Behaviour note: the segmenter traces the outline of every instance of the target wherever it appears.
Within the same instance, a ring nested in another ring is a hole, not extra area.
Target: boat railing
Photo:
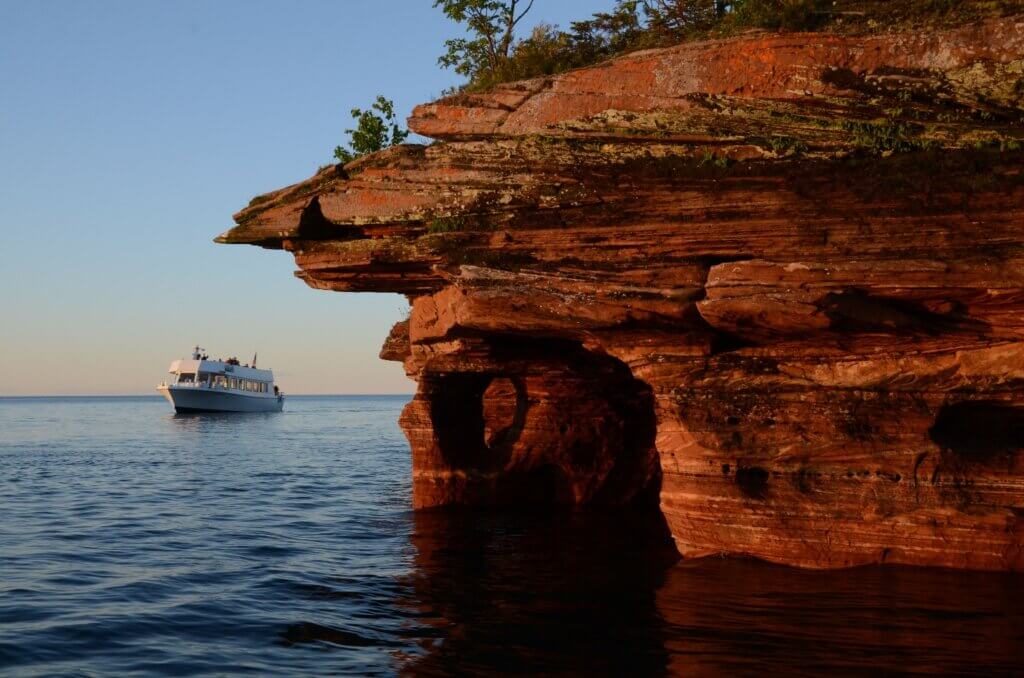
[[[197,382],[181,382],[168,384],[163,381],[158,388],[164,388],[169,386],[173,386],[179,388],[198,388],[240,391],[246,393],[252,393],[255,395],[273,395],[272,391],[262,392],[250,391],[246,391],[237,387],[232,389],[229,385],[212,385],[207,382],[201,381]]]

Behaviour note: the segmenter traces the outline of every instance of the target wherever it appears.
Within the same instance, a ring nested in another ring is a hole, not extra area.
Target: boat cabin
[[[276,394],[272,371],[259,369],[239,364],[238,360],[233,358],[226,360],[210,360],[205,356],[194,353],[192,358],[173,361],[168,372],[173,375],[171,385],[182,387],[190,387],[220,389],[258,394]]]

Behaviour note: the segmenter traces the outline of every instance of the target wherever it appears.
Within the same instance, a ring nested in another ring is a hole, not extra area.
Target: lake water
[[[411,512],[409,450],[396,422],[405,397],[292,397],[281,414],[174,416],[159,398],[86,398],[0,399],[0,672],[12,675],[394,674],[437,675],[543,671],[549,674],[838,674],[939,672],[962,675],[1006,675],[1024,670],[1024,576],[902,568],[864,568],[839,572],[803,571],[732,558],[673,563],[658,518],[626,512]]]

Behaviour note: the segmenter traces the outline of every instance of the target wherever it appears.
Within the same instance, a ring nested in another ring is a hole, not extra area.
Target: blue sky
[[[214,245],[210,239],[231,225],[231,215],[257,194],[306,178],[327,162],[349,124],[348,109],[368,104],[380,92],[393,99],[401,116],[459,81],[435,64],[444,40],[459,32],[428,0],[362,1],[296,1],[0,0],[0,376],[0,395],[150,393],[170,362],[199,341],[215,355],[260,353],[261,366],[273,367],[284,390],[296,393],[396,393],[414,390],[399,364],[380,361],[376,356],[391,324],[405,315],[404,297],[379,294],[343,294],[314,291],[294,278],[291,255],[251,247]],[[526,24],[567,22],[610,7],[612,0],[538,0]]]

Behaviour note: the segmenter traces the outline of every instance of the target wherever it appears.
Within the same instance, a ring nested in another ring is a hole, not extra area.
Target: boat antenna
[[[254,352],[254,356],[251,364],[254,369],[256,368],[257,354],[258,353]]]

